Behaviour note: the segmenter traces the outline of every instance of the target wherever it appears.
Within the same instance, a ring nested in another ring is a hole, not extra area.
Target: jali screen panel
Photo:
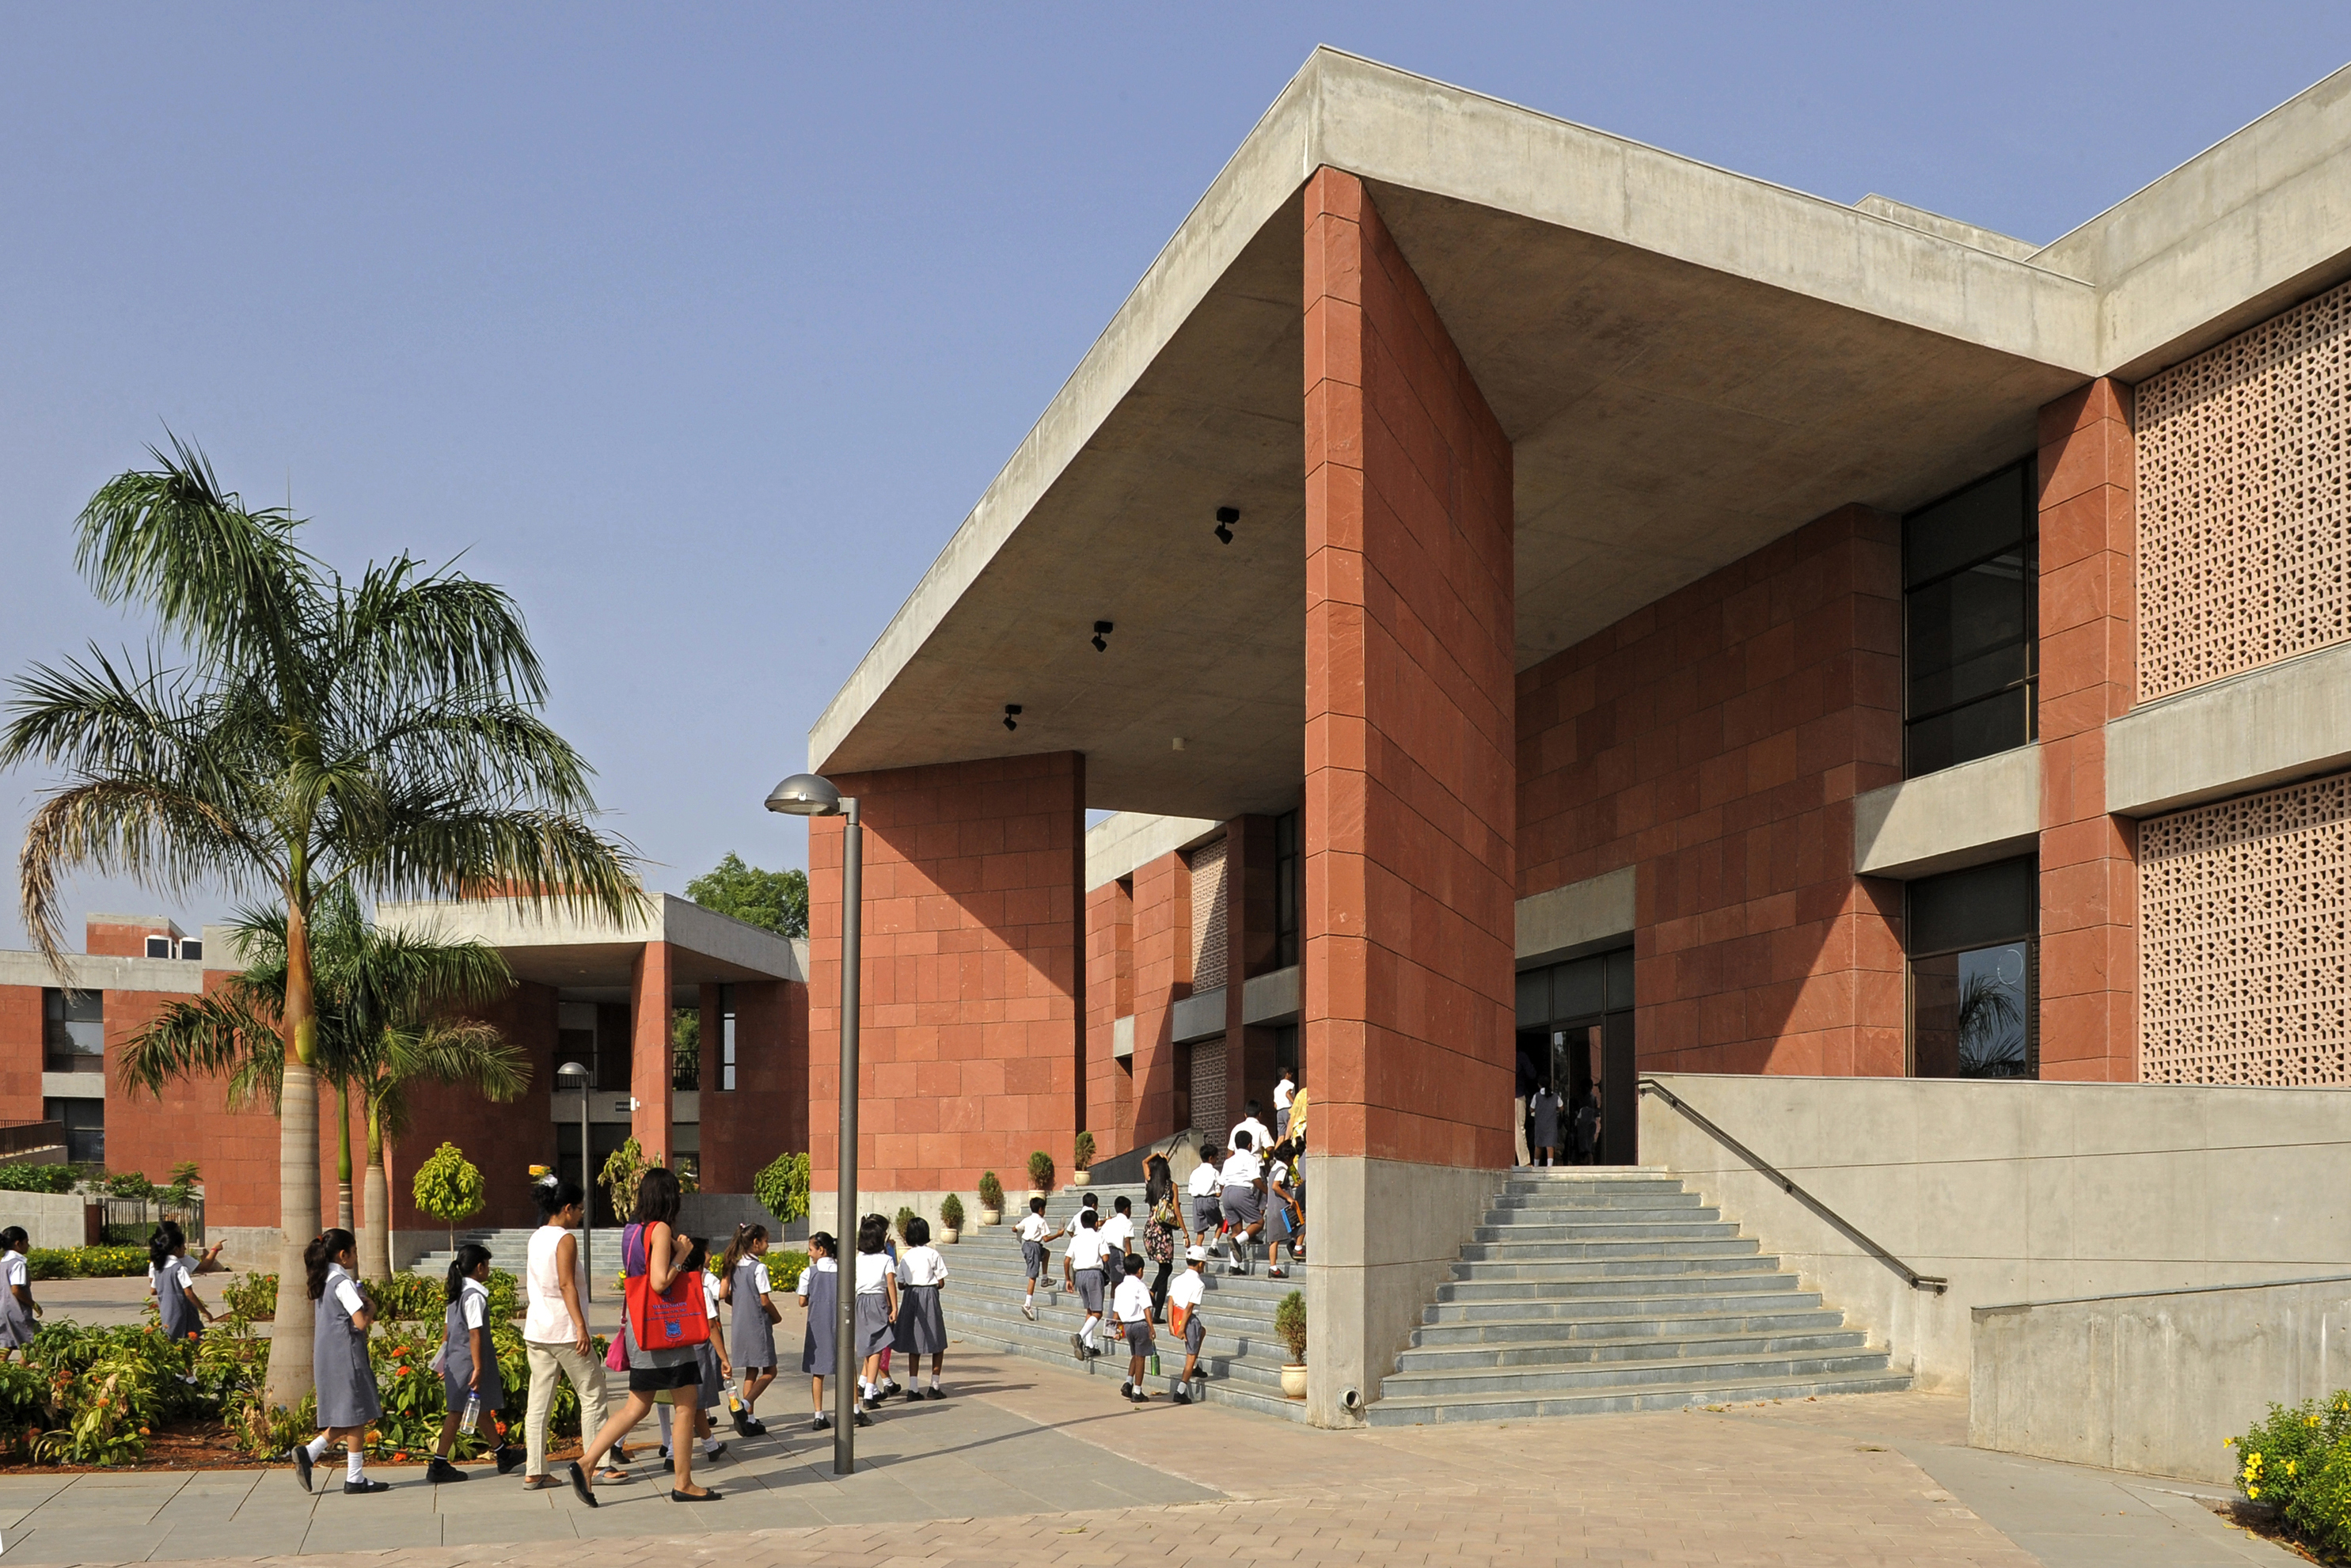
[[[2346,1040],[2351,1037],[2351,775],[2337,776],[2144,821],[2140,827],[2141,1076],[2149,1082],[2306,1086],[2351,1082]]]
[[[2146,381],[2137,388],[2137,696],[2144,701],[2351,637],[2351,285],[2344,285]]]

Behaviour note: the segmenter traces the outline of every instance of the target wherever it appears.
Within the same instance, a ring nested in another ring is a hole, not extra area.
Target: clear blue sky
[[[731,848],[763,864],[802,863],[804,834],[759,808],[772,781],[804,764],[806,729],[1219,166],[1318,41],[1844,202],[1874,191],[2037,241],[2053,237],[2351,59],[2351,6],[2331,5],[1531,5],[831,7],[820,20],[771,6],[11,6],[0,16],[0,670],[144,632],[97,606],[70,570],[69,521],[94,487],[171,428],[203,444],[231,485],[316,518],[313,548],[345,567],[405,549],[505,583],[521,598],[552,670],[554,718],[600,768],[600,797],[673,892]],[[81,881],[71,909],[160,909],[192,925],[223,905]],[[0,831],[12,853],[44,779],[0,774]],[[9,876],[0,946],[22,946]]]

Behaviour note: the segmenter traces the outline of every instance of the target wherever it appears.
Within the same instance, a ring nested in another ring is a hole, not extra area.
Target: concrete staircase
[[[1128,1364],[1116,1341],[1102,1336],[1104,1354],[1088,1363],[1076,1360],[1069,1339],[1082,1324],[1084,1312],[1074,1292],[1059,1290],[1061,1244],[1052,1248],[1049,1280],[1058,1287],[1054,1294],[1037,1292],[1038,1322],[1028,1322],[1020,1314],[1026,1276],[1015,1225],[1026,1210],[1026,1194],[1008,1191],[1005,1225],[963,1229],[958,1246],[942,1248],[951,1276],[940,1303],[952,1340],[1036,1359],[1110,1381],[1105,1392],[1113,1394]],[[1289,1291],[1305,1287],[1301,1269],[1286,1280],[1268,1278],[1261,1250],[1249,1277],[1227,1276],[1221,1258],[1208,1262],[1203,1319],[1207,1331],[1201,1362],[1207,1400],[1302,1422],[1305,1404],[1281,1396],[1279,1370],[1289,1356],[1273,1327],[1274,1308]],[[1163,1398],[1183,1366],[1183,1346],[1161,1325],[1155,1333],[1164,1375],[1149,1390]],[[1139,1217],[1145,1211],[1140,1185],[1092,1187],[1106,1217],[1119,1195],[1130,1197]],[[1050,1198],[1047,1217],[1058,1228],[1080,1207],[1082,1192],[1067,1188]],[[951,1351],[945,1381],[952,1390],[956,1372]],[[1156,1271],[1147,1264],[1146,1282]]]
[[[1366,1416],[1381,1426],[1665,1409],[1721,1402],[1907,1389],[1911,1381],[1820,1298],[1661,1167],[1570,1168],[1513,1171],[1437,1294]]]

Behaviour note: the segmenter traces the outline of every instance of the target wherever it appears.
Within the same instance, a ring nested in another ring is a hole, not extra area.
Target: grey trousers
[[[581,1405],[581,1430],[590,1441],[606,1421],[606,1370],[599,1358],[580,1353],[573,1344],[525,1342],[529,1372],[528,1407],[526,1419],[527,1476],[545,1475],[549,1415],[559,1375],[568,1379],[577,1392]]]

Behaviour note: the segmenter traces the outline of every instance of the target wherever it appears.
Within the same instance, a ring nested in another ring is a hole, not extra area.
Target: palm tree
[[[511,988],[512,977],[497,949],[472,938],[444,943],[429,935],[381,929],[366,922],[348,888],[339,885],[322,893],[310,925],[319,1026],[317,1075],[338,1092],[338,1225],[352,1227],[352,1167],[350,1103],[359,1097],[367,1131],[366,1226],[360,1230],[361,1274],[377,1280],[390,1276],[388,1139],[406,1131],[409,1085],[418,1082],[469,1085],[496,1103],[513,1100],[529,1084],[529,1061],[492,1026],[448,1011],[494,1001]],[[167,1006],[121,1049],[120,1069],[125,1083],[157,1093],[172,1080],[217,1074],[226,1079],[233,1105],[277,1104],[285,1054],[278,1045],[287,972],[287,922],[283,911],[245,911],[232,927],[248,967],[221,989]]]
[[[54,968],[64,950],[58,881],[77,867],[133,876],[169,896],[205,883],[273,892],[287,915],[279,1177],[283,1248],[266,1402],[292,1408],[312,1385],[300,1250],[318,1230],[318,1009],[309,923],[321,893],[339,884],[374,898],[504,892],[619,919],[643,900],[629,848],[595,830],[585,761],[540,718],[545,678],[517,606],[502,589],[403,555],[348,582],[298,546],[291,511],[247,509],[198,451],[174,438],[152,469],[128,471],[101,486],[78,517],[78,566],[102,601],[146,606],[183,662],[171,667],[152,650],[141,669],[99,652],[17,677],[0,738],[0,768],[39,763],[63,775],[29,822],[19,862],[23,922]]]

